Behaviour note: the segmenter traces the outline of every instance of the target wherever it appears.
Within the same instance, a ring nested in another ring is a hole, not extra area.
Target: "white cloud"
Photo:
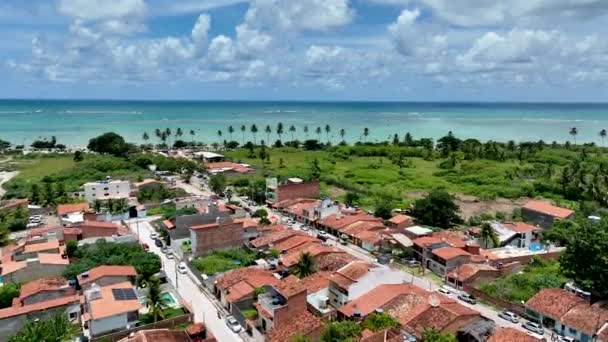
[[[416,9],[413,10],[403,10],[395,22],[389,25],[388,29],[398,51],[405,55],[409,55],[413,54],[416,47],[415,40],[417,40],[416,32],[413,30],[413,26],[420,14],[420,10]]]
[[[152,15],[157,16],[170,16],[194,13],[206,12],[215,9],[249,2],[249,0],[171,0],[162,0],[155,8],[151,9]]]
[[[212,40],[209,46],[208,53],[208,58],[212,64],[225,64],[234,62],[236,58],[236,50],[233,43],[232,39],[223,35],[219,35]]]
[[[192,30],[191,34],[192,40],[194,47],[199,53],[203,48],[207,41],[208,36],[208,32],[211,24],[211,20],[209,16],[205,14],[200,14]]]
[[[86,20],[95,20],[113,18],[123,18],[127,17],[140,16],[144,14],[146,7],[143,0],[59,0],[59,12],[69,16]]]
[[[251,57],[265,52],[270,45],[272,41],[272,37],[256,29],[252,29],[245,25],[240,25],[236,27],[237,45],[238,52],[245,57]]]

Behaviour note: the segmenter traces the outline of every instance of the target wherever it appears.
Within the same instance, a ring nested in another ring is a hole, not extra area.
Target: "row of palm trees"
[[[607,130],[605,129],[601,129],[598,134],[600,137],[601,138],[603,147],[605,147],[605,139],[608,134]],[[576,144],[576,137],[578,134],[578,128],[576,127],[571,127],[569,131],[569,134],[573,137],[574,141],[575,146]]]
[[[154,133],[160,143],[170,143],[173,135],[175,141],[181,140],[185,133],[181,128],[177,128],[174,133],[170,128],[161,129],[157,128]],[[241,143],[245,144],[245,137],[247,132],[251,133],[253,143],[257,145],[257,135],[260,131],[255,123],[250,126],[240,125],[240,131],[242,135]],[[326,124],[323,129],[320,125],[313,131],[317,135],[318,141],[321,141],[323,132],[324,132],[328,143],[331,142],[330,136],[332,129],[330,125]],[[279,122],[274,131],[281,142],[286,131],[283,123]],[[262,132],[266,135],[266,143],[269,143],[271,138],[270,136],[273,132],[272,126],[267,125]],[[297,127],[291,124],[287,130],[290,133],[292,141],[296,140]],[[235,141],[233,137],[236,130],[232,125],[227,127],[227,132],[231,141]],[[369,127],[364,128],[360,137],[365,142],[370,133]],[[307,140],[311,132],[308,125],[304,125],[303,131]],[[216,132],[220,145],[225,133],[221,129]],[[142,138],[146,144],[151,138],[148,132],[144,132]],[[338,132],[342,141],[346,135],[346,131],[343,127]],[[189,133],[193,142],[196,132],[192,128]]]

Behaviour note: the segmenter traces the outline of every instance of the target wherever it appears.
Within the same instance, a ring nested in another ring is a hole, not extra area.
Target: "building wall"
[[[110,236],[118,235],[118,227],[114,228],[103,228],[99,227],[81,226],[83,227],[79,227],[82,231],[82,239],[84,239],[96,237],[112,237]]]
[[[278,202],[290,199],[305,198],[318,198],[320,191],[319,181],[315,180],[309,182],[295,183],[280,185],[277,187],[276,194],[276,202]]]
[[[522,207],[521,211],[522,213],[522,218],[524,222],[532,223],[546,229],[551,227],[556,220],[553,216],[541,213]]]
[[[246,242],[244,235],[243,225],[241,222],[235,223],[230,221],[224,224],[220,224],[214,227],[210,227],[196,230],[191,229],[192,250],[194,255],[199,255],[209,253],[216,250],[221,250],[240,247]]]
[[[25,323],[27,318],[26,315],[21,315],[19,316],[11,317],[0,320],[0,341],[8,341],[9,337],[14,334],[22,328]]]
[[[349,294],[348,297],[348,301],[351,301],[380,285],[387,284],[401,284],[406,282],[410,279],[406,279],[405,275],[402,271],[393,270],[387,267],[379,267],[369,271],[368,273],[359,279],[356,283],[351,285],[348,290]]]
[[[100,335],[106,333],[112,332],[114,330],[124,328],[129,324],[126,313],[121,314],[99,319],[91,320],[89,325],[90,331],[92,336]]]
[[[25,283],[39,278],[46,277],[54,277],[61,276],[67,265],[45,264],[40,264],[38,260],[28,263],[27,267],[21,269],[11,273],[3,276],[3,282]]]
[[[50,300],[63,297],[67,295],[71,295],[76,294],[75,289],[71,287],[60,290],[43,291],[27,297],[23,301],[23,305],[29,305]]]
[[[131,190],[129,181],[113,181],[106,183],[86,183],[84,186],[85,197],[88,203],[92,203],[96,200],[104,200],[110,198],[125,198],[129,197]]]
[[[306,302],[307,291],[303,291],[291,297],[287,301],[287,305],[280,308],[274,310],[274,326],[279,327],[285,322],[299,314],[304,313],[307,309],[307,300]]]
[[[190,238],[190,227],[200,225],[215,223],[218,217],[223,218],[227,218],[231,216],[228,212],[212,211],[212,212],[203,214],[199,214],[180,216],[177,217],[175,223],[175,228],[171,230],[168,230],[171,239],[179,239]]]

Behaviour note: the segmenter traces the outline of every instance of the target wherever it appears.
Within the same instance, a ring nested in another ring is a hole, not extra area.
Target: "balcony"
[[[258,296],[258,303],[268,312],[274,317],[274,310],[282,307],[287,304],[287,300],[272,287],[270,286],[264,286],[265,292]]]

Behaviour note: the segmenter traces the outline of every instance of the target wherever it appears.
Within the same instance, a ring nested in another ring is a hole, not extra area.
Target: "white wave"
[[[29,114],[34,113],[31,111],[0,111],[0,114]]]
[[[65,114],[104,114],[133,115],[140,115],[144,113],[140,111],[107,111],[103,110],[99,111],[88,110],[67,110],[62,112]]]

